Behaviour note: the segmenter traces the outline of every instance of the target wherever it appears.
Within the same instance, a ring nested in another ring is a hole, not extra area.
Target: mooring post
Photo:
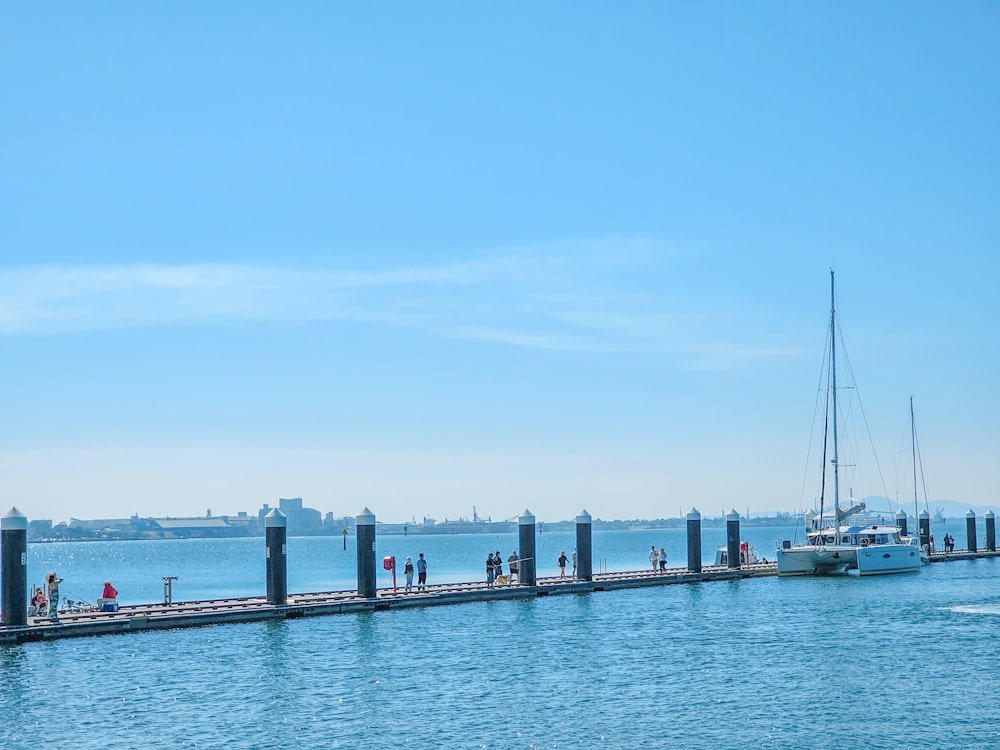
[[[179,576],[162,576],[161,578],[164,583],[164,605],[172,605],[172,589],[173,581],[177,580]]]
[[[920,547],[929,553],[933,551],[930,544],[930,520],[929,513],[925,510],[921,510],[918,515],[918,523]]]
[[[692,508],[687,515],[687,570],[694,573],[702,573],[702,568],[701,517],[700,513],[697,509]]]
[[[519,518],[519,583],[531,586],[536,586],[536,560],[535,517],[527,508]]]
[[[367,507],[356,518],[357,555],[358,595],[365,598],[376,598],[376,564],[375,515]]]
[[[992,552],[996,552],[995,515],[992,510],[988,510],[985,515],[986,535],[986,550]]]
[[[728,568],[732,569],[736,569],[740,568],[740,516],[733,508],[726,516]]]
[[[275,507],[265,517],[266,569],[266,586],[268,603],[275,605],[285,605],[287,601],[287,551],[286,547],[287,527],[287,519],[284,513]]]
[[[901,535],[906,537],[907,533],[907,514],[901,509],[896,512],[895,517],[897,527],[899,527]]]
[[[968,552],[977,552],[976,522],[975,513],[970,509],[966,514],[967,548]]]
[[[0,554],[2,558],[0,565],[0,588],[2,588],[2,602],[0,602],[0,624],[7,626],[27,626],[28,593],[27,588],[27,518],[14,507],[9,511],[0,521]]]
[[[592,555],[592,518],[586,510],[582,510],[576,518],[577,579],[585,581],[593,581]]]

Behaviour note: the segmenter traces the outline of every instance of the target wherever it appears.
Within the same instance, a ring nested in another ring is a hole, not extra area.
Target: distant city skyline
[[[908,397],[914,394],[928,497],[980,508],[996,501],[999,239],[999,10],[988,3],[851,6],[746,3],[714,6],[640,2],[621,7],[554,4],[375,9],[310,3],[291,9],[253,5],[8,8],[0,31],[0,83],[5,93],[0,190],[0,512],[15,505],[30,518],[223,514],[294,496],[325,512],[354,516],[366,506],[386,521],[480,515],[505,520],[529,508],[540,521],[568,519],[584,508],[598,518],[671,517],[694,506],[707,516],[754,507],[794,513],[815,505],[817,460],[809,445],[828,311],[828,270],[837,269],[840,316],[884,481],[869,472],[852,487],[858,495],[912,495]]]

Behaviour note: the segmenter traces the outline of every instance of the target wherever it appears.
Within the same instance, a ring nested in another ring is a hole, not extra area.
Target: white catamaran
[[[916,571],[923,563],[918,540],[903,539],[899,526],[871,523],[851,523],[852,517],[866,510],[863,502],[841,511],[839,504],[836,355],[836,316],[834,286],[834,273],[831,269],[830,351],[827,395],[827,415],[824,440],[824,466],[820,497],[820,511],[819,516],[809,515],[806,542],[798,546],[786,540],[777,551],[777,567],[779,576],[830,574],[844,573],[856,569],[861,576]],[[832,469],[833,491],[833,518],[824,519],[827,437],[833,451],[829,464]]]

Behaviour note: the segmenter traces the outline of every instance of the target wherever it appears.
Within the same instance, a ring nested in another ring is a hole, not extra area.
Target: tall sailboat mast
[[[835,534],[835,543],[840,544],[839,491],[838,460],[837,415],[836,351],[836,323],[834,281],[834,272],[831,268],[831,387],[833,453],[832,460],[834,484]]]
[[[913,458],[913,473],[915,518],[919,518],[917,478],[917,463],[916,440],[916,433],[914,412],[913,403],[913,396],[911,395],[909,400],[910,402],[911,428],[911,447]]]

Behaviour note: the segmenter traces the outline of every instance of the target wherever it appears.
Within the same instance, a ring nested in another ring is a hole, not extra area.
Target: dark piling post
[[[907,514],[900,508],[895,515],[896,524],[899,529],[902,536],[907,536]]]
[[[918,515],[918,522],[920,547],[929,553],[932,552],[930,544],[930,520],[929,513],[925,510],[921,510]]]
[[[577,580],[593,581],[592,554],[592,517],[583,509],[576,519]]]
[[[27,554],[27,518],[14,507],[0,520],[0,584],[2,591],[2,601],[0,605],[0,623],[4,626],[26,626],[28,597],[26,560]]]
[[[995,515],[991,509],[985,513],[986,537],[986,550],[992,552],[996,551]]]
[[[731,570],[740,568],[740,518],[738,513],[733,508],[726,516],[728,566]]]
[[[976,522],[975,513],[970,509],[966,515],[967,549],[969,552],[973,552],[977,551]]]
[[[367,507],[356,518],[357,557],[358,589],[359,596],[366,598],[376,598],[376,571],[375,516]]]
[[[701,517],[701,514],[693,507],[687,515],[687,565],[688,571],[695,573],[702,573],[702,568]]]
[[[266,569],[266,586],[268,603],[275,605],[285,605],[287,601],[287,547],[286,543],[287,529],[287,518],[279,509],[274,508],[265,517]]]
[[[519,583],[531,586],[536,586],[536,560],[535,517],[527,508],[519,518]]]

